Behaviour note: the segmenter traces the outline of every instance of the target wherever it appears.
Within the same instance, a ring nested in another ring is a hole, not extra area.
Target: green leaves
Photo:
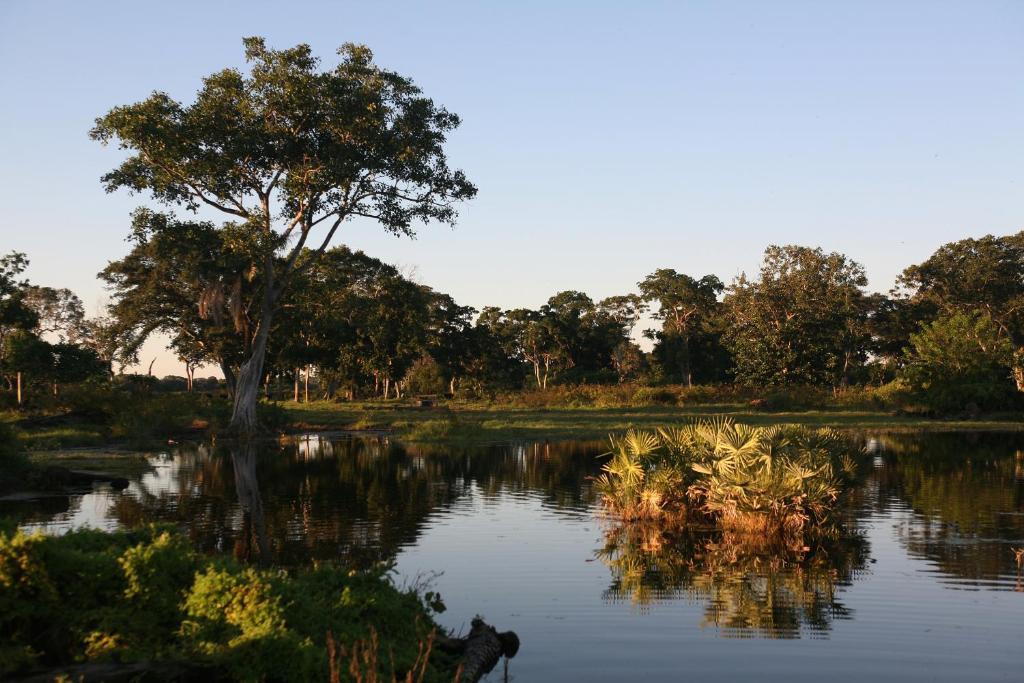
[[[766,249],[759,281],[750,281],[744,275],[734,281],[724,302],[727,316],[725,342],[735,361],[737,379],[750,384],[765,386],[792,384],[838,385],[849,380],[852,369],[864,361],[867,342],[867,301],[862,290],[867,283],[864,267],[841,254],[792,245],[773,246]]]
[[[597,483],[607,508],[624,520],[653,519],[694,514],[696,508],[725,526],[756,521],[757,528],[769,534],[785,529],[799,531],[807,521],[823,521],[843,486],[854,480],[856,466],[852,444],[833,430],[780,425],[764,427],[739,424],[720,417],[676,427],[659,428],[656,432],[630,430],[620,437],[611,437],[612,455]],[[696,505],[687,511],[686,499]]]
[[[1013,348],[1009,340],[1002,335],[988,313],[980,312],[956,313],[942,317],[923,327],[919,333],[911,335],[911,345],[907,352],[907,363],[900,375],[920,401],[934,410],[944,412],[962,410],[973,402],[977,408],[998,408],[1013,391],[1007,367],[1013,362]]]

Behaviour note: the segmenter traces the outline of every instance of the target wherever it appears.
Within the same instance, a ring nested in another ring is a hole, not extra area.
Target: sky
[[[844,253],[865,266],[872,290],[887,291],[903,267],[923,260],[942,243],[970,236],[1018,232],[1024,222],[1024,2],[975,1],[571,2],[520,0],[513,2],[143,2],[0,0],[0,253],[23,250],[32,261],[27,275],[37,284],[71,288],[81,296],[90,315],[99,314],[108,298],[95,273],[126,253],[130,211],[148,197],[105,192],[99,180],[122,156],[87,138],[93,120],[114,106],[139,101],[156,89],[189,103],[206,74],[244,64],[241,37],[260,34],[274,48],[308,42],[329,66],[342,42],[368,44],[380,65],[412,78],[430,98],[461,116],[464,125],[449,138],[448,158],[480,188],[478,196],[461,208],[457,227],[425,226],[415,240],[390,236],[369,223],[347,224],[337,241],[392,263],[467,306],[538,307],[557,291],[575,289],[599,298],[635,290],[636,281],[664,266],[699,277],[713,272],[727,283],[741,272],[755,273],[767,244],[801,244]],[[155,375],[183,373],[158,339],[142,350],[143,365],[156,358]]]

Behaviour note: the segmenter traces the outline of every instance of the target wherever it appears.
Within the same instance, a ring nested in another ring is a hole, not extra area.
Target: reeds
[[[337,643],[332,632],[328,630],[326,644],[330,677],[330,683],[341,683],[346,660],[349,680],[359,683],[400,683],[423,683],[436,634],[432,630],[425,640],[420,641],[416,661],[400,680],[395,673],[393,657],[391,663],[392,674],[390,679],[383,678],[381,673],[380,654],[380,642],[375,628],[371,627],[369,638],[357,640],[349,646]],[[456,681],[460,677],[456,674]]]

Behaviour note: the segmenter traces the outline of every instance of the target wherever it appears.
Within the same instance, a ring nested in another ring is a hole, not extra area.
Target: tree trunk
[[[256,410],[259,397],[260,385],[263,375],[263,368],[273,314],[271,306],[265,304],[263,313],[249,359],[243,364],[239,370],[234,398],[233,412],[230,427],[250,436],[257,430],[258,424]]]
[[[225,361],[221,361],[220,366],[225,379],[225,383],[228,394],[234,400],[236,384],[236,376],[229,364]]]
[[[455,397],[456,385],[456,378],[454,374],[450,380],[449,387],[449,393],[453,399]]]
[[[22,403],[22,374],[20,371],[16,373],[16,382],[17,404],[20,406]]]
[[[305,368],[304,387],[304,402],[307,403],[309,402],[309,383],[310,369],[311,367],[308,363]]]
[[[1014,362],[1012,368],[1012,372],[1016,387],[1019,392],[1024,392],[1024,347],[1020,347],[1014,355]]]
[[[293,375],[293,402],[299,403],[300,370],[301,369],[295,367]]]
[[[689,339],[687,335],[683,333],[682,337],[683,355],[682,363],[683,379],[688,387],[692,387],[692,368],[691,364]]]

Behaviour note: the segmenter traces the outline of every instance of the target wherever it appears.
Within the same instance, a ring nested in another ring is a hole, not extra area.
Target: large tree
[[[865,359],[868,345],[867,304],[863,289],[868,281],[862,266],[839,253],[825,253],[819,248],[771,245],[766,249],[759,279],[752,281],[741,275],[731,286],[725,301],[727,319],[726,343],[735,360],[737,378],[748,383],[764,385],[799,384],[821,384],[837,386],[847,382],[854,367]]]
[[[149,192],[157,201],[196,210],[202,205],[228,216],[233,239],[241,242],[254,259],[237,274],[252,281],[252,293],[241,305],[252,313],[247,357],[238,370],[232,424],[245,433],[256,429],[256,405],[273,318],[307,244],[313,253],[304,263],[311,264],[325,251],[342,223],[355,218],[368,218],[394,234],[413,235],[415,222],[455,222],[455,203],[473,196],[477,190],[460,171],[449,168],[444,149],[447,134],[459,125],[459,117],[432,103],[409,79],[375,65],[369,48],[348,43],[339,50],[339,65],[324,71],[307,44],[284,50],[269,49],[259,37],[244,40],[248,74],[229,68],[207,77],[192,104],[183,104],[160,92],[137,104],[117,107],[97,120],[91,137],[104,143],[116,141],[129,157],[103,179],[109,191],[121,188]]]
[[[698,279],[671,269],[659,269],[637,284],[643,301],[658,303],[658,308],[653,316],[664,323],[660,332],[649,331],[648,336],[656,340],[662,357],[674,358],[682,379],[688,386],[693,384],[693,346],[702,326],[714,316],[719,305],[717,298],[724,288],[723,283],[715,275],[706,275]]]
[[[1000,336],[1012,344],[1014,351],[1011,362],[1013,375],[1018,391],[1024,391],[1024,231],[1015,234],[998,237],[989,235],[976,239],[970,238],[943,245],[923,263],[909,267],[903,272],[899,283],[910,291],[912,301],[937,307],[947,315],[963,312],[982,313],[990,318]]]

